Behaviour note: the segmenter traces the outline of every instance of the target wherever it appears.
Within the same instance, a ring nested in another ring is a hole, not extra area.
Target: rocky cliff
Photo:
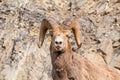
[[[39,32],[39,28],[41,24],[41,20],[46,17],[49,16],[53,16],[59,24],[60,23],[66,18],[74,18],[74,17],[78,18],[81,30],[82,36],[82,45],[80,49],[76,51],[83,56],[94,63],[94,64],[98,63],[99,64],[106,64],[115,68],[120,71],[120,0],[0,0],[0,80],[52,80],[51,75],[51,61],[49,51],[50,38],[48,34],[46,35],[46,39],[42,48],[39,49],[37,46],[38,37]],[[73,35],[71,35],[71,43],[73,44],[73,48],[75,51],[76,47],[77,46],[74,47],[75,43]]]

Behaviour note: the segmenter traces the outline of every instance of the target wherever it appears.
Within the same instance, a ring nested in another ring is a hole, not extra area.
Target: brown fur
[[[67,37],[66,36],[67,31],[61,26],[56,26],[58,27],[51,28],[50,32],[52,40],[51,42],[50,49],[52,64],[52,74],[53,80],[120,80],[120,75],[116,70],[105,65],[104,66],[102,65],[98,65],[93,63],[89,61],[85,58],[78,54],[73,52],[71,46],[71,45]],[[61,52],[55,50],[54,47],[54,37],[58,35],[60,35],[64,36],[64,45],[65,45]],[[76,25],[73,21],[73,23],[69,23],[71,24],[67,26],[77,26],[76,28],[76,29],[78,29],[80,28],[77,28],[78,26],[78,24]],[[75,31],[74,33],[75,37],[79,37],[78,34],[79,33]],[[78,42],[78,48],[80,44],[79,38],[76,38]],[[43,41],[43,39],[39,39],[42,41]],[[40,30],[43,32],[45,31]],[[42,35],[44,34],[42,33],[41,33]],[[40,42],[41,44],[43,43],[41,42]],[[72,24],[74,23],[74,25]],[[74,28],[73,30],[75,30]]]
[[[60,56],[56,57],[57,58],[53,60],[53,57],[51,56],[53,68],[52,74],[53,76],[53,80],[120,80],[120,74],[118,73],[117,72],[115,69],[111,68],[106,65],[101,65],[95,64],[89,61],[85,58],[76,53],[74,53],[72,52],[70,44],[69,43],[68,49],[67,47],[66,52],[61,54]],[[56,55],[56,53],[52,53],[50,54]]]

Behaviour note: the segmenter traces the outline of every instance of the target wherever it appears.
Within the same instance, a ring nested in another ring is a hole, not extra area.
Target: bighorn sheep
[[[85,58],[80,55],[73,52],[71,46],[71,44],[68,39],[68,33],[71,28],[74,34],[75,38],[78,48],[79,48],[81,44],[79,35],[80,33],[79,24],[77,20],[69,20],[69,19],[63,22],[62,26],[57,24],[52,18],[46,18],[48,19],[43,19],[42,24],[41,22],[39,41],[38,46],[41,47],[43,43],[46,32],[49,29],[50,34],[52,39],[50,47],[51,58],[52,62],[52,74],[53,80],[120,80],[120,74],[112,68],[110,68],[107,66],[103,66],[97,65],[89,61]]]

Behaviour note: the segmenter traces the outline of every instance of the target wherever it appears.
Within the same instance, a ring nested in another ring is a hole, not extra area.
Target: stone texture
[[[113,52],[114,54],[112,57],[110,64],[112,66],[120,70],[120,47],[117,48],[113,50],[115,51]]]
[[[103,53],[105,62],[108,64],[110,63],[113,52],[112,41],[108,39],[104,39],[102,42],[101,40],[100,49]]]
[[[48,16],[53,16],[58,23],[62,23],[62,21],[66,18],[78,18],[80,25],[82,35],[83,39],[81,48],[77,50],[79,54],[80,54],[92,61],[94,63],[104,64],[109,63],[108,65],[112,66],[118,69],[119,71],[120,67],[120,55],[119,57],[120,51],[120,1],[118,0],[88,0],[90,1],[84,0],[32,0],[0,0],[0,80],[52,80],[51,75],[51,60],[49,52],[50,36],[47,34],[43,47],[39,49],[37,46],[38,36],[39,32],[39,28],[41,24],[42,19]],[[75,46],[74,36],[71,36],[73,46]]]

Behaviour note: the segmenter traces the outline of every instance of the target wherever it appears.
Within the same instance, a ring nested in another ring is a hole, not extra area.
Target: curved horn
[[[66,29],[72,29],[73,33],[75,37],[76,42],[79,49],[81,46],[81,42],[80,38],[81,34],[79,24],[77,19],[74,20],[70,19],[66,19],[63,23],[63,25],[66,25]]]
[[[41,25],[40,29],[39,38],[38,47],[40,48],[42,45],[44,41],[45,35],[48,29],[53,29],[53,28],[58,26],[58,24],[52,19],[54,18],[46,18],[48,19],[43,19]]]

